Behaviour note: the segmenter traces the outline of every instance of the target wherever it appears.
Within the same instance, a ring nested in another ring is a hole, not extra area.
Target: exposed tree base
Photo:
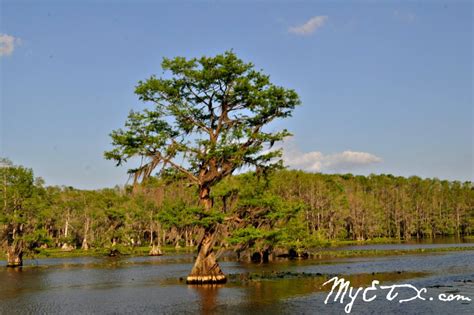
[[[74,250],[74,247],[72,245],[65,243],[64,243],[61,248],[61,250],[66,251],[70,251]]]
[[[23,252],[18,250],[18,248],[14,247],[12,248],[8,248],[7,253],[7,267],[20,267],[23,265],[23,261],[22,256],[23,256]]]
[[[159,256],[163,255],[162,251],[161,251],[160,247],[154,245],[150,250],[149,255],[150,256]]]
[[[188,284],[219,284],[226,283],[227,279],[225,275],[215,275],[211,276],[188,276],[186,280],[187,285]]]
[[[189,284],[216,284],[225,283],[227,279],[220,267],[213,252],[212,246],[213,246],[214,231],[207,230],[205,234],[199,245],[198,250],[198,254],[194,265],[191,272],[187,278],[186,282]]]
[[[87,242],[85,239],[82,243],[81,249],[85,250],[89,250],[90,247],[88,242]]]
[[[8,261],[6,267],[13,268],[17,267],[21,267],[23,266],[23,262],[21,260],[19,261]]]

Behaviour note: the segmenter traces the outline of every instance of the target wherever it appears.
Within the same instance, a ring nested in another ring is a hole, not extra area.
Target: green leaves
[[[170,74],[165,78],[152,77],[137,84],[135,92],[140,100],[153,103],[154,108],[139,112],[131,112],[125,124],[125,129],[119,129],[111,133],[113,149],[105,153],[105,158],[115,160],[118,166],[133,157],[142,157],[142,165],[129,171],[136,179],[149,177],[156,167],[171,167],[180,172],[197,185],[210,187],[243,166],[272,169],[281,165],[281,154],[278,150],[270,151],[273,144],[291,134],[285,130],[278,132],[262,132],[263,127],[275,119],[288,117],[300,101],[295,91],[273,85],[267,75],[253,69],[253,64],[242,61],[231,50],[222,54],[214,56],[188,59],[181,57],[171,59],[165,58],[162,63],[162,69]]]
[[[0,202],[2,206],[2,212],[1,216],[3,221],[12,221],[19,222],[23,221],[27,213],[31,208],[31,202],[37,192],[35,187],[33,174],[32,170],[21,166],[15,166],[10,163],[0,168],[0,185],[1,191],[0,198]]]
[[[263,240],[272,240],[276,238],[277,234],[279,234],[277,230],[273,230],[271,231],[257,228],[253,226],[249,226],[249,227],[238,229],[233,232],[231,237],[227,241],[232,245],[236,245],[249,244],[251,247],[255,242]]]
[[[222,212],[213,210],[207,211],[200,207],[196,207],[188,206],[180,201],[175,204],[166,206],[165,209],[158,214],[158,219],[167,227],[175,227],[180,228],[200,226],[206,228],[214,225],[218,223],[222,223],[224,219],[224,215]]]
[[[41,211],[45,206],[44,200],[44,190],[41,179],[36,180],[34,179],[32,170],[21,166],[16,166],[4,159],[0,159],[0,235],[6,235],[6,243],[9,247],[13,244],[18,244],[24,250],[24,246],[31,247],[40,240],[39,234],[35,234],[35,228],[39,226],[38,218]]]

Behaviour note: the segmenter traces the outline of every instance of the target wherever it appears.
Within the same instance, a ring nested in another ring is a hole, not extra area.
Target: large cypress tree
[[[133,157],[140,157],[143,162],[140,166],[129,171],[136,181],[147,179],[158,166],[163,170],[171,169],[183,175],[198,188],[199,202],[203,212],[202,217],[208,219],[213,209],[211,190],[214,185],[241,167],[254,167],[261,172],[282,166],[281,150],[271,150],[272,145],[290,134],[287,130],[272,132],[267,125],[275,119],[289,117],[300,101],[296,91],[271,84],[268,76],[254,69],[254,65],[241,60],[231,50],[217,56],[188,59],[181,57],[163,60],[162,68],[170,74],[164,78],[151,77],[138,83],[135,92],[142,101],[151,103],[155,107],[139,112],[130,112],[124,128],[111,132],[113,149],[105,153],[105,157],[116,161],[119,165]],[[210,283],[225,282],[226,278],[216,261],[213,248],[217,225],[206,220],[204,235],[198,246],[198,255],[194,266],[187,279],[187,283]]]

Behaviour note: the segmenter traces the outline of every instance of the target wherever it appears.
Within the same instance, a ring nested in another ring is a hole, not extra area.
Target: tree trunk
[[[70,246],[67,239],[68,235],[69,223],[70,215],[70,211],[69,208],[66,217],[64,232],[65,243],[62,246],[62,250],[69,251],[71,251],[73,248],[71,244]]]
[[[22,242],[20,241],[18,242],[12,242],[14,243],[7,247],[7,267],[19,267],[23,265],[23,258],[22,260],[23,253],[23,249]]]
[[[214,226],[210,226],[205,229],[204,235],[198,246],[198,254],[194,265],[191,272],[188,276],[186,282],[189,284],[210,284],[225,283],[227,279],[216,260],[213,250],[213,246],[215,241],[215,236],[216,230]],[[212,200],[210,197],[210,188],[206,187],[200,187],[200,202],[207,212],[212,208]]]
[[[84,232],[84,236],[81,248],[84,250],[88,250],[90,246],[89,245],[87,238],[88,233],[89,231],[90,219],[88,218],[87,217]]]
[[[83,240],[81,248],[84,250],[89,250],[90,247],[86,237]]]
[[[153,221],[151,221],[150,226],[150,232],[151,230],[150,237],[150,245],[152,246],[149,252],[149,256],[161,256],[162,254],[162,252],[159,244],[155,244],[154,237]],[[159,239],[159,235],[157,235],[158,243],[160,242]]]
[[[68,210],[66,218],[65,227],[64,233],[64,237],[67,238],[68,236],[69,220],[69,210]]]
[[[226,282],[226,277],[220,268],[216,260],[214,252],[213,253],[214,235],[215,231],[212,229],[207,229],[198,247],[198,255],[195,262],[191,272],[187,278],[187,284],[201,284],[224,283]]]
[[[458,238],[460,238],[460,215],[459,206],[456,206],[456,233]]]
[[[160,247],[155,244],[153,244],[151,250],[150,248],[149,256],[160,256],[162,255],[162,251],[161,251]]]

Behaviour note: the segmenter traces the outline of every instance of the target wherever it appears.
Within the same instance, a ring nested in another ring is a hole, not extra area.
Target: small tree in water
[[[42,179],[34,179],[32,170],[21,166],[14,166],[11,161],[0,157],[0,205],[1,209],[0,214],[0,239],[6,239],[7,257],[7,267],[19,267],[23,265],[23,256],[25,252],[37,246],[46,240],[44,231],[40,229],[36,226],[39,208],[41,207]]]
[[[138,168],[129,170],[135,181],[143,180],[150,176],[155,168],[159,167],[163,170],[173,170],[183,175],[198,188],[204,234],[198,246],[198,255],[193,268],[187,279],[187,283],[214,283],[225,282],[226,278],[219,266],[213,252],[217,224],[222,217],[213,208],[211,193],[212,186],[242,167],[255,167],[257,171],[267,171],[282,166],[281,150],[270,150],[274,143],[289,135],[287,130],[271,132],[267,126],[275,119],[289,117],[294,109],[300,102],[297,93],[293,90],[277,86],[271,83],[268,76],[256,71],[252,63],[245,63],[229,50],[222,55],[189,59],[178,57],[171,59],[165,58],[162,63],[163,70],[171,72],[168,78],[151,77],[138,83],[135,92],[141,101],[155,104],[154,109],[147,109],[142,112],[130,112],[124,128],[111,132],[113,149],[105,153],[105,157],[116,161],[118,166],[132,157],[141,157],[142,163]]]

